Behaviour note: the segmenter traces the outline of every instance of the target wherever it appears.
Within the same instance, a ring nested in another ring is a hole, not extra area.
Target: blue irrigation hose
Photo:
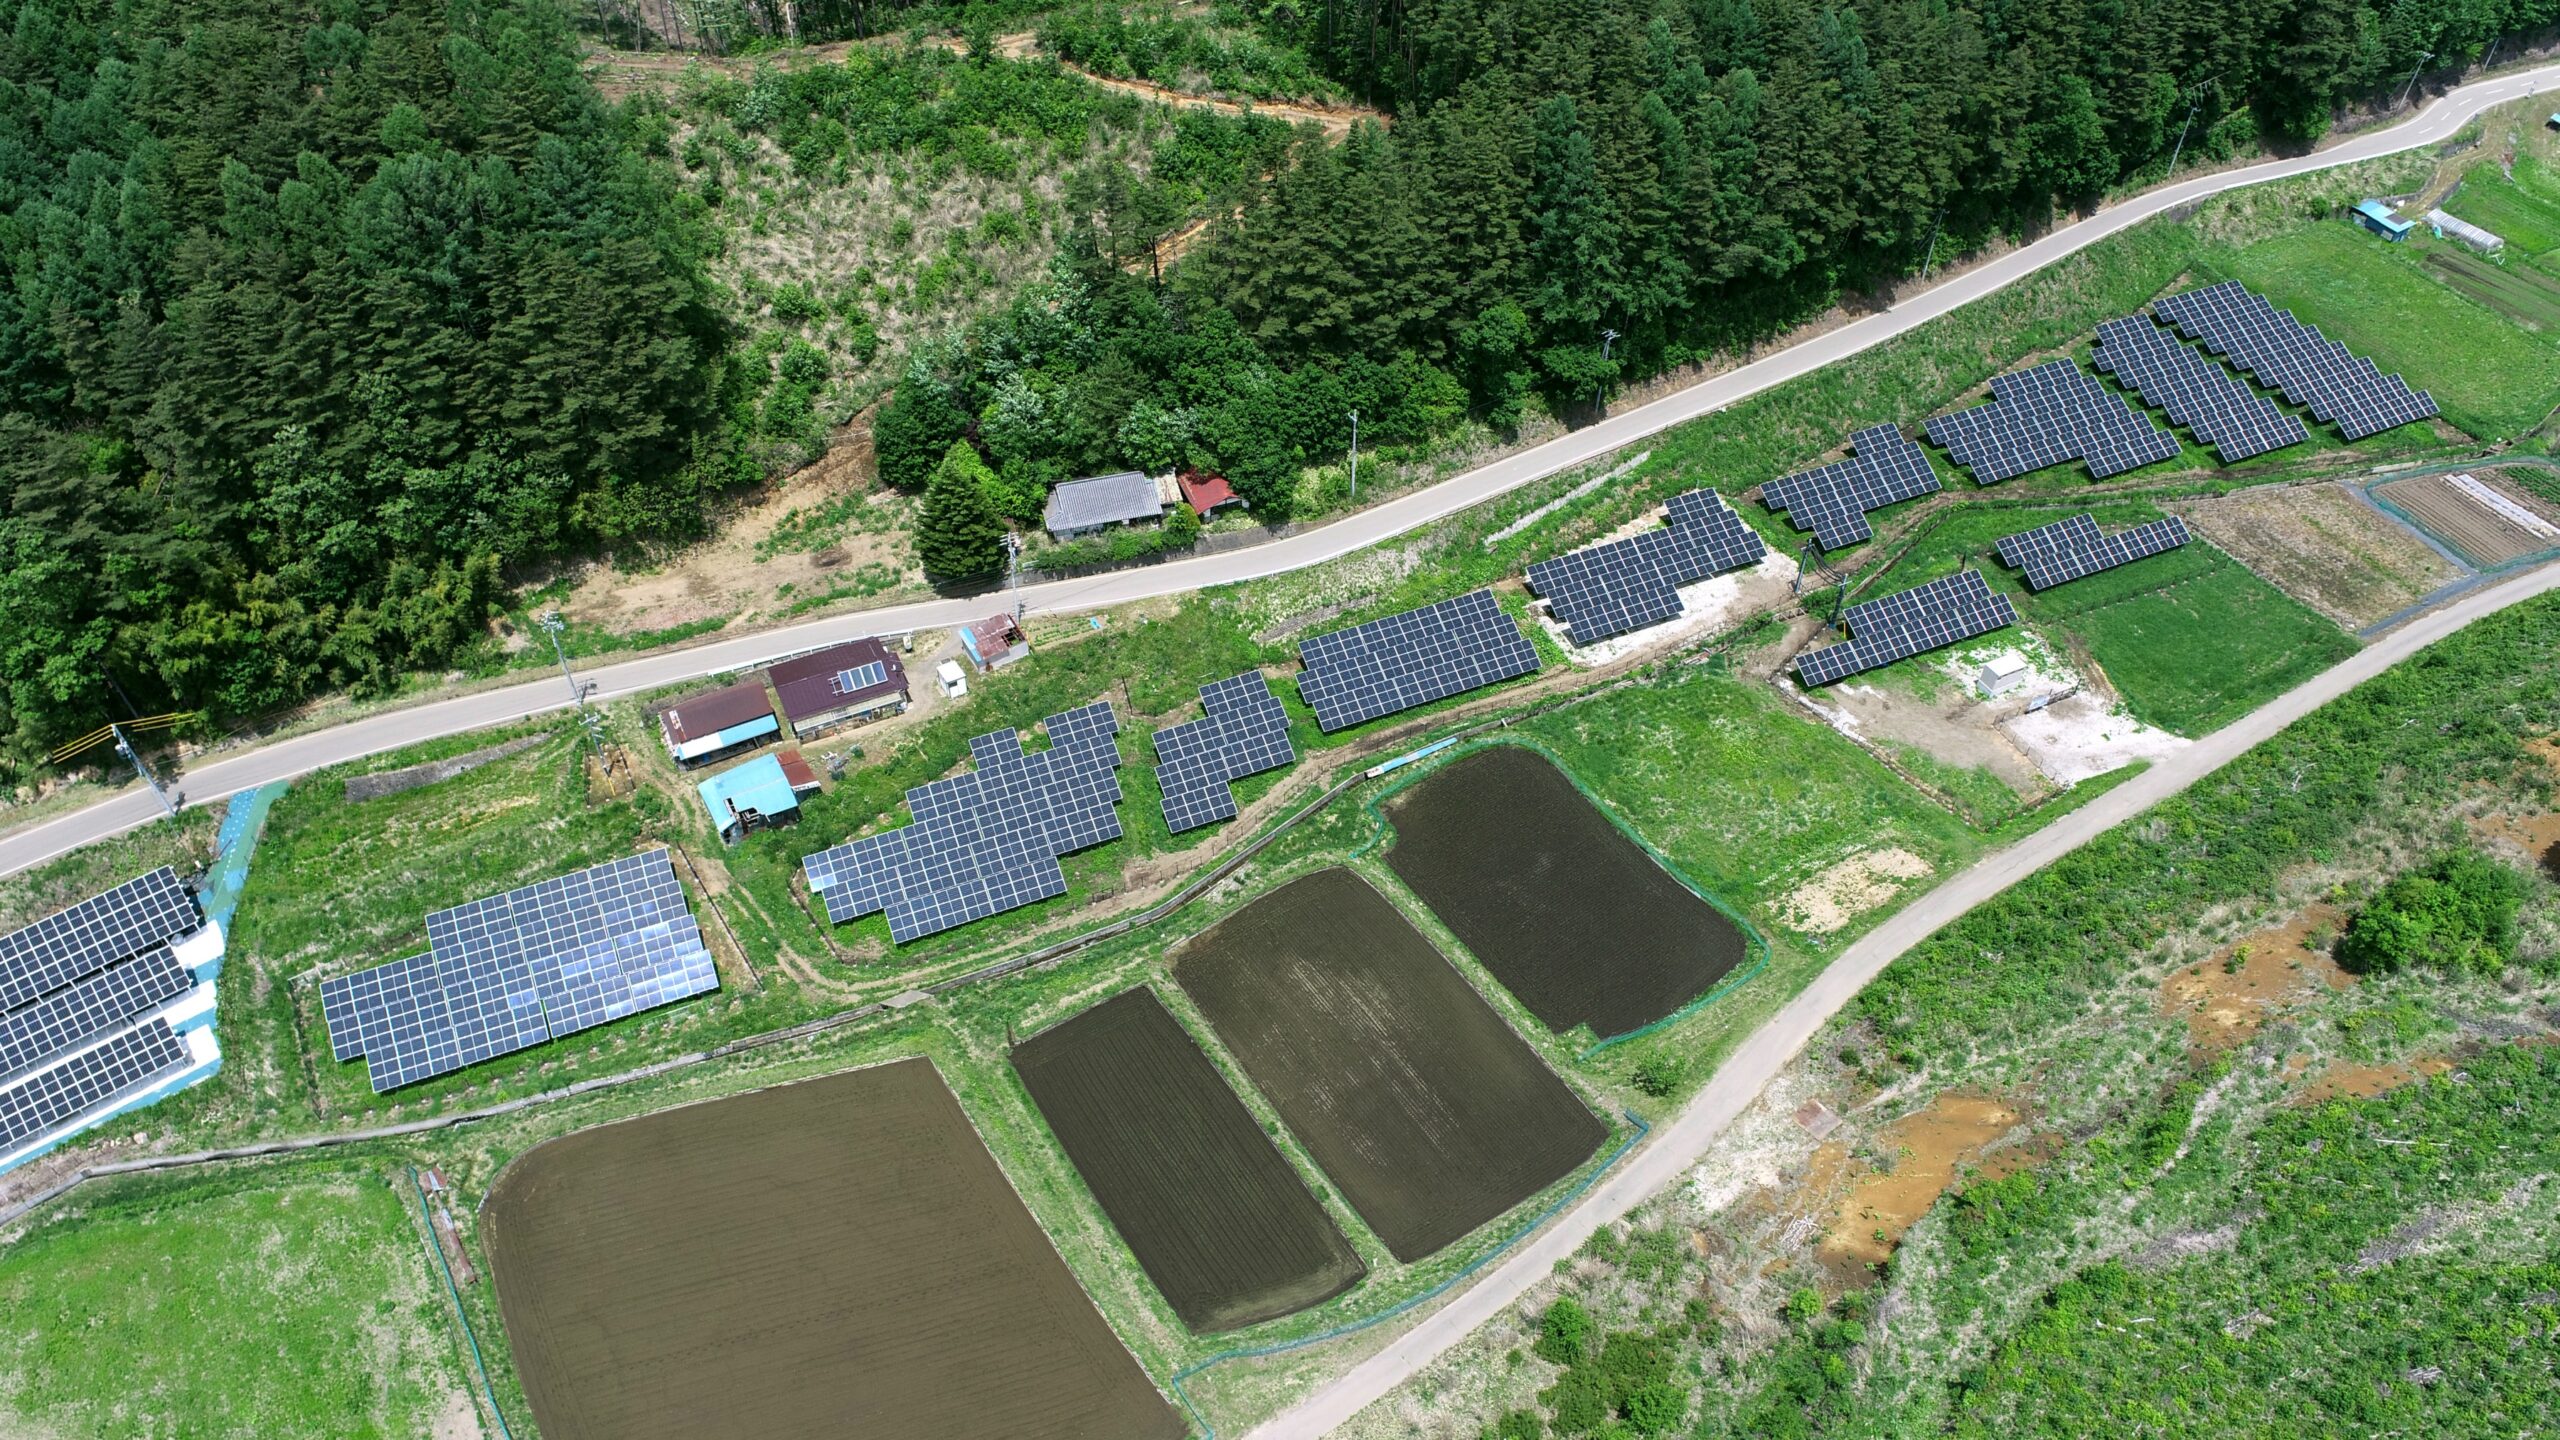
[[[1207,1440],[1216,1440],[1216,1431],[1184,1389],[1183,1381],[1217,1364],[1236,1359],[1258,1358],[1302,1349],[1369,1329],[1441,1296],[1503,1254],[1538,1229],[1585,1192],[1649,1134],[1650,1126],[1631,1111],[1624,1111],[1625,1118],[1636,1127],[1634,1133],[1600,1165],[1492,1249],[1430,1289],[1410,1297],[1367,1319],[1349,1322],[1306,1337],[1219,1353],[1176,1372],[1171,1381],[1172,1388]]]
[[[491,1411],[505,1440],[513,1439],[489,1378],[482,1352],[453,1278],[450,1266],[437,1239],[432,1217],[415,1167],[408,1168],[416,1192],[422,1220],[427,1228],[427,1243],[436,1256],[455,1308],[455,1312],[462,1326]]]

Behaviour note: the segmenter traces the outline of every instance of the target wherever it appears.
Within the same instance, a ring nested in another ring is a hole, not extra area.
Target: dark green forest
[[[752,431],[771,359],[722,327],[701,263],[721,240],[719,200],[673,184],[664,112],[602,103],[579,73],[577,32],[594,13],[541,0],[0,0],[0,616],[0,763],[22,768],[49,743],[132,708],[204,710],[218,725],[337,688],[382,689],[483,644],[492,600],[544,560],[696,534],[709,497],[758,477]],[[2560,13],[2560,0],[1948,0],[1856,6],[1777,0],[1296,0],[1217,9],[1263,48],[1394,114],[1337,145],[1232,125],[1129,175],[1084,176],[1067,192],[1068,247],[1053,279],[948,342],[919,347],[876,427],[883,478],[918,489],[958,440],[980,451],[996,509],[1027,520],[1048,480],[1120,465],[1222,469],[1269,519],[1287,513],[1305,464],[1339,455],[1357,409],[1364,441],[1421,441],[1470,414],[1506,426],[1536,399],[1568,418],[1606,387],[1775,333],[1842,294],[2045,219],[2063,203],[2249,142],[2306,143],[2339,103],[2393,91],[2424,52],[2445,68]],[[828,166],[886,122],[878,89],[805,66],[719,92],[737,129],[772,136],[798,165]],[[1011,1],[965,8],[823,3],[801,8],[803,38],[945,23],[978,42],[1042,9]],[[1225,218],[1178,264],[1151,263],[1155,239],[1203,207]],[[1047,132],[1078,117],[1053,110],[936,130],[968,164],[973,125]]]

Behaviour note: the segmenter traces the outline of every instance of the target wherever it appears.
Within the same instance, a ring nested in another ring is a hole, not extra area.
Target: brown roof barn
[[[762,680],[747,680],[720,689],[689,696],[666,709],[660,716],[663,735],[671,752],[678,760],[693,761],[778,732],[771,703]]]
[[[859,717],[896,712],[909,698],[905,672],[897,654],[877,638],[863,637],[768,666],[768,675],[796,734],[805,735]]]

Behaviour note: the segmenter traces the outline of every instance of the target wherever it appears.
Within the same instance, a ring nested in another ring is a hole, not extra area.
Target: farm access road
[[[2015,844],[1981,858],[1856,941],[1736,1049],[1697,1096],[1654,1132],[1623,1168],[1603,1177],[1547,1227],[1385,1348],[1250,1433],[1246,1440],[1312,1440],[1347,1422],[1520,1298],[1577,1251],[1597,1230],[1679,1180],[1827,1022],[1896,958],[1966,913],[2108,830],[2181,792],[2326,703],[2482,617],[2560,588],[2560,562],[2551,562],[2422,616],[2347,660]]]
[[[2558,64],[2454,88],[2399,125],[2360,134],[2321,151],[2182,181],[2134,196],[1882,311],[1553,440],[1317,528],[1248,549],[1024,587],[1015,596],[1028,612],[1072,613],[1274,575],[1324,563],[1393,538],[1544,477],[1614,454],[1629,445],[1871,348],[2008,285],[2140,221],[2225,191],[2353,163],[2444,140],[2485,109],[2532,95],[2560,78]],[[559,709],[568,703],[564,685],[546,675],[541,679],[374,714],[210,760],[179,777],[184,803],[195,805],[381,751]],[[639,692],[710,674],[740,670],[856,636],[944,627],[980,618],[1004,598],[937,599],[853,612],[598,667],[585,673],[598,699]],[[0,835],[0,876],[157,818],[158,802],[138,785],[81,810]]]

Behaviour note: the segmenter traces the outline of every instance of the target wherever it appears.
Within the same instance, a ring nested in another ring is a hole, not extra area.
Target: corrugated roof
[[[1043,523],[1053,533],[1161,516],[1163,505],[1153,480],[1137,471],[1065,481],[1051,489]]]
[[[1219,506],[1237,501],[1237,497],[1226,477],[1187,471],[1180,474],[1179,481],[1185,499],[1194,510],[1204,517]]]
[[[740,810],[754,810],[768,819],[796,810],[798,801],[778,756],[768,753],[699,783],[697,790],[716,825],[724,830],[733,823],[732,802]]]
[[[766,671],[786,715],[796,720],[835,712],[890,693],[904,694],[908,690],[903,666],[895,652],[877,638],[864,637],[774,664]],[[885,680],[849,691],[837,689],[837,676],[874,662],[884,667]]]
[[[671,741],[679,744],[723,731],[773,713],[763,682],[751,680],[685,698],[664,712],[662,723]]]

